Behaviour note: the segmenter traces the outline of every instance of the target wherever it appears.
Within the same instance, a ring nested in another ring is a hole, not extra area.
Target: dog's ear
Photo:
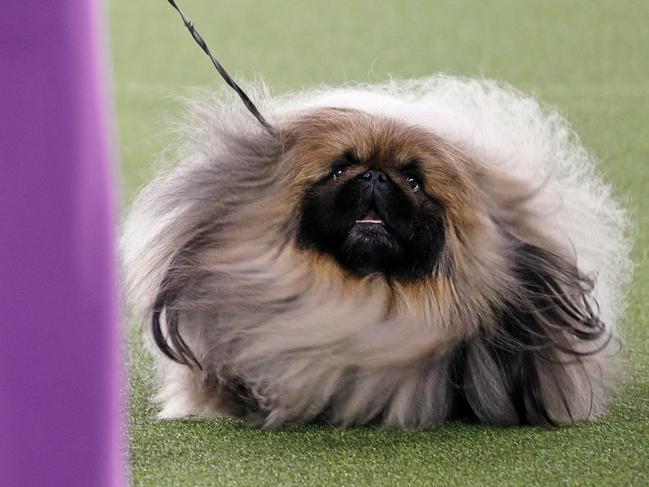
[[[198,233],[194,237],[184,244],[177,254],[173,257],[165,273],[157,292],[151,313],[151,328],[153,340],[161,352],[173,361],[191,368],[203,369],[201,364],[181,334],[180,327],[180,309],[179,305],[183,291],[189,286],[191,277],[200,278],[200,272],[187,273],[186,269],[191,269],[191,258],[195,250],[203,245],[210,228]]]
[[[494,322],[483,325],[480,335],[465,344],[455,355],[452,370],[452,380],[465,407],[482,422],[500,424],[541,424],[552,425],[591,419],[599,412],[604,401],[600,363],[600,353],[608,344],[611,338],[610,330],[600,321],[596,304],[592,297],[594,282],[579,271],[574,262],[553,252],[519,240],[510,235],[512,246],[511,285],[502,301],[494,305]]]

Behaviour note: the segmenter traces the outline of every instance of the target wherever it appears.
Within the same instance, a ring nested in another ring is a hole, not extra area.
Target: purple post
[[[104,86],[101,11],[93,0],[24,0],[4,2],[0,12],[0,486],[85,486],[122,485],[118,309],[114,245],[116,208]]]

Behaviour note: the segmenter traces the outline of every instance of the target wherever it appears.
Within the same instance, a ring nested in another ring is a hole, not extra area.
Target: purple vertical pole
[[[121,471],[118,310],[114,248],[115,203],[103,73],[101,6],[92,0],[23,0],[3,2],[0,11],[0,486],[87,486],[120,485],[124,478]]]

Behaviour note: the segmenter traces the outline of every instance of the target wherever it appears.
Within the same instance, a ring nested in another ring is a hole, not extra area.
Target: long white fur
[[[261,110],[272,122],[309,107],[329,107],[352,108],[393,118],[429,129],[456,145],[475,159],[498,167],[540,189],[535,199],[537,208],[546,214],[547,230],[566,245],[573,248],[582,273],[597,275],[595,294],[603,321],[614,329],[624,310],[624,288],[631,276],[627,216],[596,170],[596,160],[584,148],[566,120],[554,110],[543,109],[536,101],[505,85],[493,81],[469,79],[441,75],[419,80],[395,81],[375,86],[359,85],[338,88],[325,87],[296,94],[272,97],[261,87],[253,94]],[[183,230],[183,214],[190,204],[180,196],[166,200],[162,209],[156,197],[159,193],[173,194],[174,185],[187,176],[193,165],[182,165],[172,168],[138,198],[126,223],[122,248],[131,300],[138,311],[150,309],[165,269],[173,255],[173,241]],[[236,125],[252,128],[256,122],[241,108],[234,96],[228,94],[195,102],[193,125],[184,129],[191,133],[191,143],[178,149],[187,160],[218,159],[219,152],[227,150],[227,141],[210,139],[211,130],[236,120]],[[164,404],[162,417],[178,417],[200,411],[209,412],[208,399],[197,392],[192,374],[184,367],[159,358],[164,382],[160,397]],[[410,376],[408,371],[387,378],[396,382],[381,387],[396,391],[387,425],[407,425],[409,394],[423,394],[427,397],[446,393],[432,364],[430,371],[412,377],[413,386],[399,382]],[[340,414],[361,420],[367,405],[355,404],[351,397]],[[313,378],[322,380],[321,387],[334,389],[335,374],[328,377],[313,373]],[[427,425],[444,416],[445,411],[428,411]],[[369,377],[362,386],[369,388],[386,376]],[[317,393],[304,389],[304,397],[315,397]],[[305,388],[317,385],[311,380],[300,384]],[[351,310],[331,310],[343,315]],[[319,392],[323,402],[328,393]]]
[[[327,87],[281,98],[278,104],[270,106],[280,114],[309,107],[346,107],[386,116],[431,129],[435,133],[450,141],[478,160],[492,164],[536,187],[543,185],[539,198],[548,215],[547,222],[556,226],[551,232],[574,247],[580,269],[588,275],[597,274],[596,296],[603,321],[613,328],[624,312],[623,290],[631,278],[632,268],[629,256],[628,221],[625,211],[615,199],[610,188],[596,171],[597,161],[583,146],[569,123],[556,110],[542,107],[536,100],[501,82],[439,75],[417,80],[395,80],[375,86],[362,85],[340,88]]]

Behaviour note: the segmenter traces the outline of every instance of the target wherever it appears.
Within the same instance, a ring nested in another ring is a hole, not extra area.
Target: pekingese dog
[[[320,421],[342,426],[371,424],[412,429],[429,428],[453,418],[503,425],[526,424],[552,425],[594,420],[602,415],[619,379],[615,325],[623,312],[623,290],[630,274],[626,216],[594,169],[594,162],[563,118],[509,87],[493,82],[438,76],[423,80],[322,90],[278,98],[258,94],[277,131],[265,132],[231,96],[204,97],[193,105],[193,115],[179,138],[178,162],[143,189],[128,218],[123,244],[130,299],[150,327],[161,378],[162,417],[180,417],[194,413],[233,415],[266,428]]]

